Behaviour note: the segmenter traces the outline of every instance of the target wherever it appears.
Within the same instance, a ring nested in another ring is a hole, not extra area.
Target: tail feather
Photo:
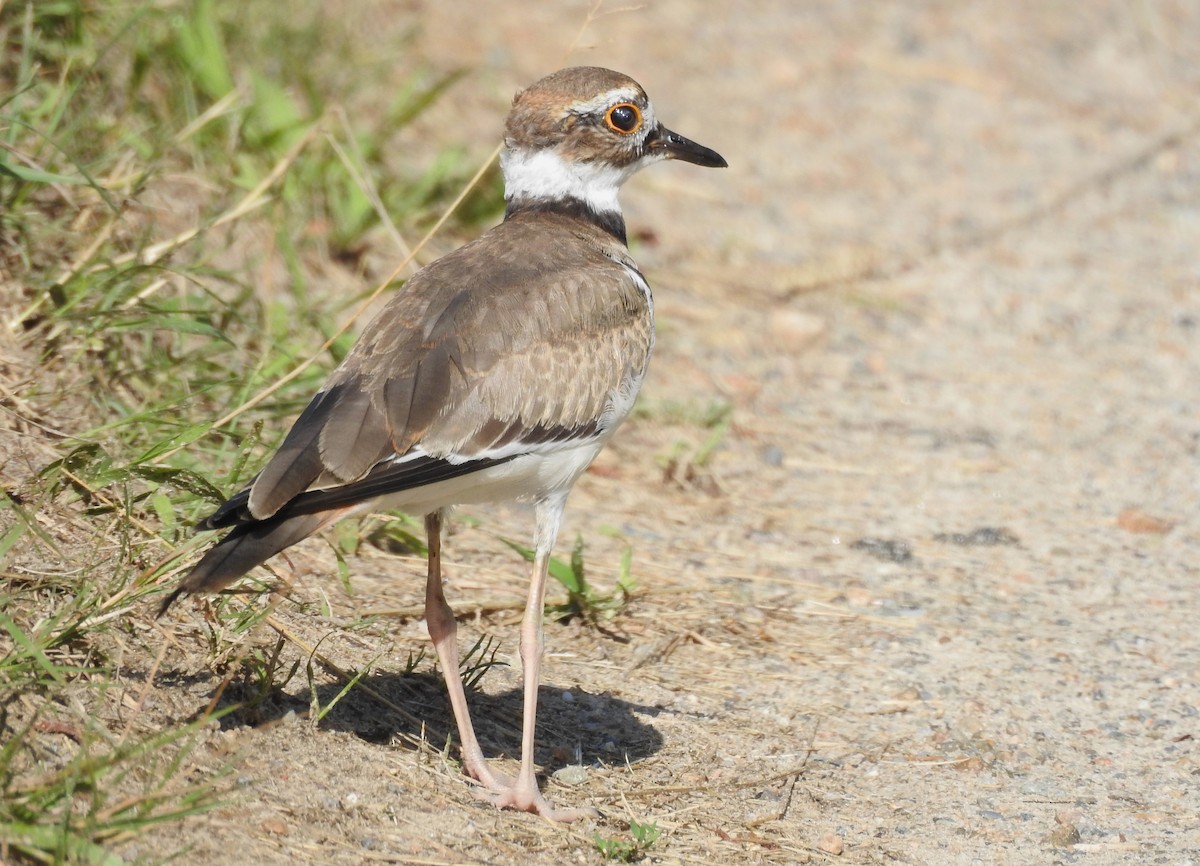
[[[181,595],[201,592],[212,593],[225,588],[254,567],[340,518],[353,509],[345,507],[315,513],[281,514],[267,520],[246,523],[236,527],[207,552],[188,575],[160,606],[157,616],[161,617]]]

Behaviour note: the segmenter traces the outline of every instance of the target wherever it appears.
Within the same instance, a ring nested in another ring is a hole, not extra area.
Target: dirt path
[[[609,65],[640,78],[668,124],[725,154],[732,167],[722,174],[669,167],[636,178],[623,199],[659,304],[662,330],[644,408],[575,493],[564,537],[584,532],[598,583],[612,581],[622,545],[597,531],[610,525],[633,546],[635,576],[646,591],[614,625],[621,641],[569,626],[548,629],[542,737],[551,768],[569,763],[576,747],[591,769],[576,787],[549,783],[557,801],[598,804],[606,819],[567,831],[475,803],[453,767],[391,743],[421,727],[355,692],[315,731],[302,721],[213,733],[212,762],[242,751],[247,802],[192,824],[190,863],[597,863],[591,833],[624,838],[624,820],[655,821],[664,835],[649,853],[658,863],[1179,864],[1200,862],[1199,663],[1195,594],[1200,541],[1200,13],[1193,4],[954,3],[692,3],[668,0],[596,20],[570,61]],[[489,0],[464,21],[457,4],[422,4],[419,49],[434,66],[479,65],[413,132],[490,149],[512,90],[558,65],[586,10],[581,3],[531,11]],[[423,644],[421,624],[408,620],[331,639],[321,649],[348,667],[382,655],[370,684],[427,724],[426,739],[440,746],[448,716],[436,680],[399,680],[406,652]],[[306,584],[341,616],[418,604],[420,566],[373,553],[355,562],[357,596],[337,595],[316,556]],[[518,599],[523,587],[511,559],[484,530],[463,528],[449,542],[454,603]],[[490,671],[478,702],[486,749],[515,755],[519,714],[515,669]],[[660,459],[681,439],[693,455],[707,436],[694,417],[724,402],[733,422],[709,463],[666,483]],[[464,627],[501,638],[500,659],[515,659],[515,614],[499,612]],[[393,5],[372,3],[362,25],[380,51]],[[522,513],[492,512],[485,529],[524,535]],[[211,691],[162,696],[194,710]],[[312,618],[289,614],[290,627],[323,634]]]

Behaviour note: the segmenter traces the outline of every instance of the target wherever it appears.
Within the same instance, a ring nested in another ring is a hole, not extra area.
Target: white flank
[[[363,507],[374,509],[399,508],[414,514],[423,514],[445,507],[486,502],[535,499],[568,492],[605,444],[608,434],[571,446],[520,455],[506,462],[484,468],[466,475],[379,497]]]

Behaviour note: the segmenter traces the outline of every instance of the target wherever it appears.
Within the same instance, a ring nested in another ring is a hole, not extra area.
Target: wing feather
[[[512,218],[471,243],[425,268],[396,293],[304,412],[245,496],[245,517],[267,519],[300,496],[305,511],[317,505],[332,508],[464,474],[527,451],[554,448],[604,435],[618,422],[629,401],[616,397],[637,390],[653,341],[649,291],[621,247],[605,243],[589,225],[564,222],[548,226]],[[218,525],[235,521],[232,501]],[[490,264],[481,274],[479,260]]]
[[[248,509],[253,516],[259,519],[269,518],[295,496],[309,487],[325,470],[319,447],[319,438],[339,395],[339,390],[336,386],[318,393],[298,418],[276,453],[252,483],[248,497]]]
[[[325,471],[340,481],[351,481],[361,476],[391,451],[389,439],[382,415],[368,394],[358,388],[345,388],[334,409],[325,420],[319,435],[320,458]]]

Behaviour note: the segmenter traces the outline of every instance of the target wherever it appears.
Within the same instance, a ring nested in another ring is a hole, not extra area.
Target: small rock
[[[880,560],[898,563],[903,563],[911,561],[913,557],[911,546],[908,542],[901,540],[870,537],[865,537],[850,544],[851,549],[862,551]]]
[[[1127,508],[1119,514],[1116,521],[1119,528],[1134,534],[1155,534],[1162,535],[1171,531],[1175,527],[1175,522],[1149,514],[1137,508]]]
[[[772,312],[768,322],[768,335],[778,346],[797,352],[809,347],[825,335],[827,328],[825,320],[815,315],[794,311],[784,310]]]
[[[984,729],[984,725],[980,716],[973,712],[967,711],[958,721],[957,728],[959,733],[969,738],[973,738],[979,736]]]
[[[1013,546],[1019,545],[1019,538],[1007,529],[1000,527],[985,527],[977,528],[969,533],[939,533],[934,535],[935,541],[963,546],[998,546],[1002,545]]]
[[[823,834],[817,844],[817,847],[821,850],[835,856],[840,856],[844,850],[844,843],[837,834],[830,832]]]
[[[1052,846],[1060,848],[1070,848],[1077,844],[1081,841],[1081,835],[1077,827],[1072,824],[1061,824],[1053,829],[1048,836],[1047,840]]]
[[[783,465],[784,459],[784,453],[780,448],[774,445],[768,445],[761,451],[761,459],[768,465],[774,467],[779,467]]]
[[[555,780],[565,785],[574,786],[587,782],[588,776],[587,768],[580,765],[568,765],[557,770],[551,775]]]

